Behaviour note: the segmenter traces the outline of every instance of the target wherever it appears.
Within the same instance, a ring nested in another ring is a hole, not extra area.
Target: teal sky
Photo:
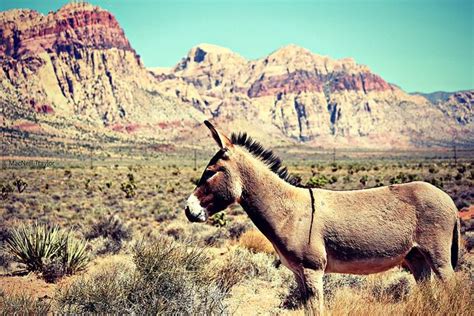
[[[474,88],[474,0],[406,0],[345,0],[307,1],[257,0],[239,1],[222,0],[218,1],[136,0],[91,0],[90,2],[111,11],[124,29],[127,36],[147,67],[175,65],[191,47],[204,42],[227,47],[247,58],[252,59],[263,57],[280,47],[291,43],[305,47],[316,53],[336,58],[353,57],[359,63],[365,64],[388,81],[397,84],[407,91],[431,92],[438,90],[451,91]],[[1,0],[0,9],[29,8],[45,13],[57,9],[69,1],[22,1]]]

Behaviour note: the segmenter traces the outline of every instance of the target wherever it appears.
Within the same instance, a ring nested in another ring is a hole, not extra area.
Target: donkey
[[[196,188],[188,198],[185,213],[190,222],[205,222],[209,216],[225,209],[233,203],[240,204],[256,226],[271,242],[279,256],[282,263],[294,273],[305,305],[306,313],[319,314],[323,307],[323,273],[369,274],[385,271],[402,264],[410,270],[417,282],[430,278],[432,270],[442,281],[452,277],[458,259],[459,237],[459,222],[455,205],[447,194],[428,183],[418,182],[361,190],[343,191],[304,188],[296,186],[295,178],[288,174],[278,158],[244,133],[232,134],[231,139],[216,130],[210,122],[204,121],[220,149],[209,162]]]

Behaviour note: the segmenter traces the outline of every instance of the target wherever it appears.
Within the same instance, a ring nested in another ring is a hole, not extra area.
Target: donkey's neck
[[[306,204],[309,195],[302,194],[303,189],[295,187],[283,180],[261,162],[247,164],[245,168],[241,168],[242,195],[240,203],[243,208],[257,227],[270,239],[281,236],[281,232],[291,221],[295,219],[299,208],[295,205],[302,204]]]

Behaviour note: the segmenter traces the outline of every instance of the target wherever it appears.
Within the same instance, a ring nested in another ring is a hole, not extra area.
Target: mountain
[[[186,121],[191,121],[195,124],[206,118],[202,113],[174,99],[163,96],[157,88],[157,81],[143,65],[139,56],[131,46],[123,31],[112,14],[98,7],[83,3],[71,3],[45,16],[33,10],[13,10],[0,13],[0,78],[1,84],[0,99],[5,105],[6,118],[13,126],[17,117],[33,118],[38,121],[41,128],[54,134],[63,134],[69,129],[74,134],[74,127],[62,128],[55,127],[50,121],[60,121],[67,125],[78,124],[87,129],[106,133],[116,131],[126,133],[135,132],[153,133],[160,138],[156,130],[163,126],[185,125]]]
[[[383,78],[371,72],[367,66],[357,64],[351,57],[338,60],[315,54],[306,49],[293,45],[286,46],[260,59],[248,60],[227,49],[207,44],[201,44],[193,48],[173,69],[162,72],[153,70],[164,90],[173,91],[183,102],[187,102],[205,113],[209,113],[221,124],[232,126],[237,122],[247,122],[247,126],[257,126],[260,131],[276,127],[281,134],[293,140],[319,146],[401,147],[436,144],[452,138],[453,129],[463,130],[464,140],[469,141],[468,135],[472,135],[472,114],[459,99],[451,100],[451,106],[434,105],[424,97],[408,94],[395,85],[387,83]],[[466,125],[456,119],[456,113],[464,113]]]
[[[170,141],[180,144],[193,144],[203,136],[196,128],[207,118],[211,118],[226,130],[245,130],[260,140],[274,144],[302,142],[310,146],[384,148],[441,145],[451,142],[454,133],[459,136],[459,142],[470,143],[473,137],[472,91],[452,95],[446,101],[434,104],[422,96],[409,94],[375,74],[366,66],[357,64],[352,58],[336,59],[315,54],[308,50],[294,45],[285,46],[260,59],[249,60],[226,48],[208,44],[196,45],[175,67],[146,69],[114,16],[101,8],[85,3],[66,4],[57,11],[44,15],[32,10],[13,10],[0,13],[0,96],[2,133],[15,137],[19,135],[39,135],[43,140],[70,143],[80,140],[98,143],[124,141],[152,143]]]
[[[452,95],[457,92],[436,91],[429,93],[415,92],[409,93],[412,95],[418,95],[424,97],[434,104],[439,103],[446,102],[449,98]]]

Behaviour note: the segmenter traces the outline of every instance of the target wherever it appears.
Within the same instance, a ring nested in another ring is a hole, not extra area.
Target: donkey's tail
[[[459,256],[460,230],[460,222],[459,218],[457,218],[453,229],[453,236],[451,248],[451,262],[453,269],[455,269],[458,263]]]

